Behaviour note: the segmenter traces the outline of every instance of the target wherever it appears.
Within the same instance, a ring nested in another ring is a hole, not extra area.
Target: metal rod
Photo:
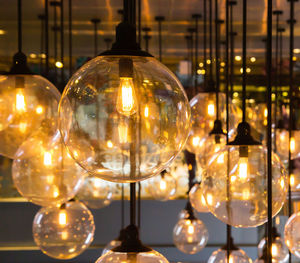
[[[230,26],[229,24],[230,30],[230,73],[229,77],[230,89],[230,98],[234,97],[233,96],[234,88],[234,58],[235,40],[236,32],[233,31],[233,7],[238,3],[235,1],[229,1],[230,12],[229,17],[230,15],[230,22],[229,20]]]
[[[98,25],[101,21],[101,20],[97,18],[92,18],[94,19],[91,19],[92,24],[93,22],[94,28],[94,56],[97,56],[98,52],[98,37],[97,33],[98,29]]]
[[[198,73],[197,73],[199,61],[198,56],[199,58],[198,49],[199,36],[198,28],[199,18],[200,20],[201,16],[200,14],[195,14],[192,16],[195,20],[195,60],[194,77],[194,89],[197,93],[198,89]]]
[[[272,0],[268,0],[267,5],[267,106],[268,110],[267,123],[268,123],[267,128],[267,207],[268,217],[267,226],[268,230],[267,247],[267,259],[268,263],[272,263],[272,249],[271,251],[272,245]]]
[[[212,36],[212,0],[209,0],[209,47],[210,51],[209,49],[210,63],[210,81],[214,80],[213,79],[213,59]]]
[[[159,61],[162,62],[162,21],[163,21],[166,19],[162,16],[156,16],[155,19],[158,23],[158,34],[159,50]]]
[[[130,224],[132,225],[136,225],[136,183],[130,183]]]
[[[21,52],[22,52],[22,1],[20,0],[18,0],[18,51]]]
[[[141,39],[142,35],[141,30],[141,7],[142,3],[141,5],[141,0],[138,0],[138,42],[141,47]]]
[[[138,205],[137,209],[138,213],[137,219],[138,217],[138,226],[139,230],[141,227],[141,186],[142,188],[140,181],[138,184]]]
[[[44,22],[45,24],[45,15],[43,14],[39,15],[38,14],[38,18],[41,22],[41,34],[40,38],[41,36],[40,43],[40,74],[43,74],[44,73],[43,64],[44,61],[42,53],[43,55],[44,53],[44,43],[45,45],[44,40],[45,32],[44,32],[45,27]]]
[[[125,200],[124,195],[124,185],[122,182],[121,191],[121,229],[123,229],[125,225],[125,211],[124,204]]]
[[[244,123],[246,120],[246,77],[247,79],[246,73],[247,75],[246,68],[246,64],[247,56],[246,58],[247,52],[246,53],[247,45],[247,0],[243,0],[243,28],[242,47],[242,70],[243,68],[242,77],[242,107],[243,117],[242,119]]]
[[[69,3],[68,7],[69,15],[69,77],[70,79],[73,73],[73,65],[72,61],[73,57],[72,52],[72,0],[69,0],[68,3]]]
[[[220,53],[219,55],[220,45],[220,41],[219,36],[220,28],[221,24],[218,17],[219,17],[218,12],[218,0],[215,0],[215,57],[216,63],[215,61],[216,79],[216,119],[219,120],[219,97],[220,79],[220,65],[219,61]]]
[[[48,79],[49,75],[49,15],[48,0],[45,0],[45,34],[45,56],[46,54],[45,61],[45,75]]]
[[[61,49],[61,61],[62,65],[61,72],[61,82],[62,90],[63,90],[65,82],[64,73],[64,66],[65,68],[64,61],[64,1],[62,0],[60,0],[60,11],[61,9],[60,16],[60,29],[61,37],[60,41]]]
[[[205,72],[204,77],[204,89],[206,89],[207,85],[207,0],[204,0],[203,3],[203,56],[204,60],[203,64]]]

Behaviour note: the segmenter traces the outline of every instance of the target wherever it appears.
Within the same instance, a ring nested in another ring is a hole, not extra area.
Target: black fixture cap
[[[257,141],[252,137],[251,133],[251,129],[250,125],[246,122],[240,122],[237,129],[237,134],[234,140],[233,141],[228,143],[228,145],[249,146],[252,145],[261,145],[261,143]]]
[[[13,64],[10,70],[9,75],[19,75],[17,74],[24,75],[32,75],[34,74],[29,68],[27,64],[27,58],[25,54],[21,52],[17,52],[13,57]]]
[[[227,135],[224,132],[222,128],[222,122],[219,120],[215,120],[214,123],[213,129],[210,131],[209,135]]]
[[[122,240],[121,241],[121,245],[111,250],[114,252],[127,253],[137,253],[148,252],[152,251],[152,249],[148,247],[144,246],[139,238],[139,233],[138,229],[135,225],[131,224],[125,228],[122,234],[124,235]]]

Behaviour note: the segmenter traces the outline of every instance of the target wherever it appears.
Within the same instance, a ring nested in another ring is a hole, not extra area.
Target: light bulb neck
[[[228,145],[249,146],[252,145],[261,145],[261,143],[257,141],[252,137],[251,133],[251,129],[250,125],[246,122],[240,122],[237,129],[237,134],[234,140],[233,141],[228,143]]]
[[[121,58],[119,61],[119,77],[122,78],[133,78],[133,63],[132,59],[128,58]]]
[[[13,64],[10,70],[9,74],[12,75],[22,74],[23,75],[31,75],[35,74],[29,69],[27,62],[27,58],[26,55],[22,52],[17,52],[13,57]]]
[[[148,252],[152,250],[151,248],[144,246],[139,238],[139,233],[138,229],[135,225],[131,224],[125,228],[123,233],[124,235],[122,240],[121,241],[121,245],[111,250],[114,252],[125,253],[137,253]]]

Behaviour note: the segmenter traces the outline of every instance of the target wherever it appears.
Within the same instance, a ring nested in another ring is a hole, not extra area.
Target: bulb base
[[[250,145],[261,145],[261,143],[257,141],[252,137],[251,133],[251,129],[250,125],[246,122],[240,122],[237,129],[237,134],[234,140],[233,141],[228,143],[228,145],[249,146]]]
[[[27,62],[27,58],[25,54],[21,52],[17,52],[13,57],[13,64],[10,70],[9,75],[19,75],[17,74],[24,75],[31,75],[35,74],[29,69]]]
[[[226,132],[225,134],[222,128],[222,122],[219,120],[215,120],[214,122],[214,126],[212,130],[210,131],[209,135],[226,135]]]

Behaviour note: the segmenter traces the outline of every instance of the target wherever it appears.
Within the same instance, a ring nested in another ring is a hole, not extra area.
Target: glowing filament
[[[107,142],[107,147],[109,148],[113,148],[113,144],[109,139]]]
[[[229,263],[233,263],[233,258],[231,254],[229,257]]]
[[[293,186],[294,186],[295,182],[295,178],[294,174],[291,174],[290,177],[290,185]]]
[[[19,129],[21,133],[25,133],[27,128],[27,124],[23,122],[19,123]]]
[[[248,158],[244,157],[240,157],[239,166],[238,168],[239,178],[243,180],[247,179],[248,175]]]
[[[38,106],[36,109],[36,113],[38,114],[42,114],[43,112],[43,107],[42,106]]]
[[[242,193],[242,196],[243,200],[249,200],[250,196],[250,192],[249,189],[244,189]]]
[[[67,215],[65,210],[63,208],[61,212],[60,210],[59,217],[59,225],[61,226],[65,226],[67,223]]]
[[[200,138],[198,136],[194,136],[196,137],[193,137],[192,142],[193,146],[198,146],[200,142]]]
[[[63,231],[61,234],[61,236],[62,240],[66,240],[68,237],[68,232],[67,231]]]
[[[43,161],[45,166],[49,166],[52,165],[52,156],[50,152],[45,152],[44,155],[44,160]]]
[[[215,106],[213,102],[209,102],[207,110],[208,115],[212,117],[215,115]]]
[[[213,203],[213,196],[211,194],[207,194],[206,200],[208,205],[212,205]]]
[[[272,244],[272,249],[271,247],[272,252],[272,256],[275,257],[278,255],[278,249],[276,244]]]
[[[137,112],[137,99],[135,93],[133,82],[132,78],[128,78],[122,77],[120,79],[120,84],[118,92],[117,104],[116,106],[119,113],[126,116],[129,116]]]
[[[224,154],[223,153],[219,155],[217,159],[217,163],[219,164],[223,164],[224,162]]]
[[[268,109],[266,107],[264,110],[264,117],[267,118],[268,114]]]
[[[295,138],[293,137],[291,137],[290,142],[290,149],[291,153],[294,153],[295,151],[296,146],[295,142]]]
[[[97,188],[101,187],[101,179],[95,178],[94,182],[94,186]]]
[[[166,190],[167,184],[166,186],[166,181],[165,180],[161,180],[160,183],[160,190]]]
[[[16,98],[16,109],[18,112],[22,112],[26,111],[26,107],[25,98],[23,92],[23,88],[19,88],[17,89]]]
[[[144,115],[147,119],[149,116],[149,108],[146,104],[144,111]]]
[[[194,226],[193,225],[189,225],[188,228],[188,234],[194,234]]]

